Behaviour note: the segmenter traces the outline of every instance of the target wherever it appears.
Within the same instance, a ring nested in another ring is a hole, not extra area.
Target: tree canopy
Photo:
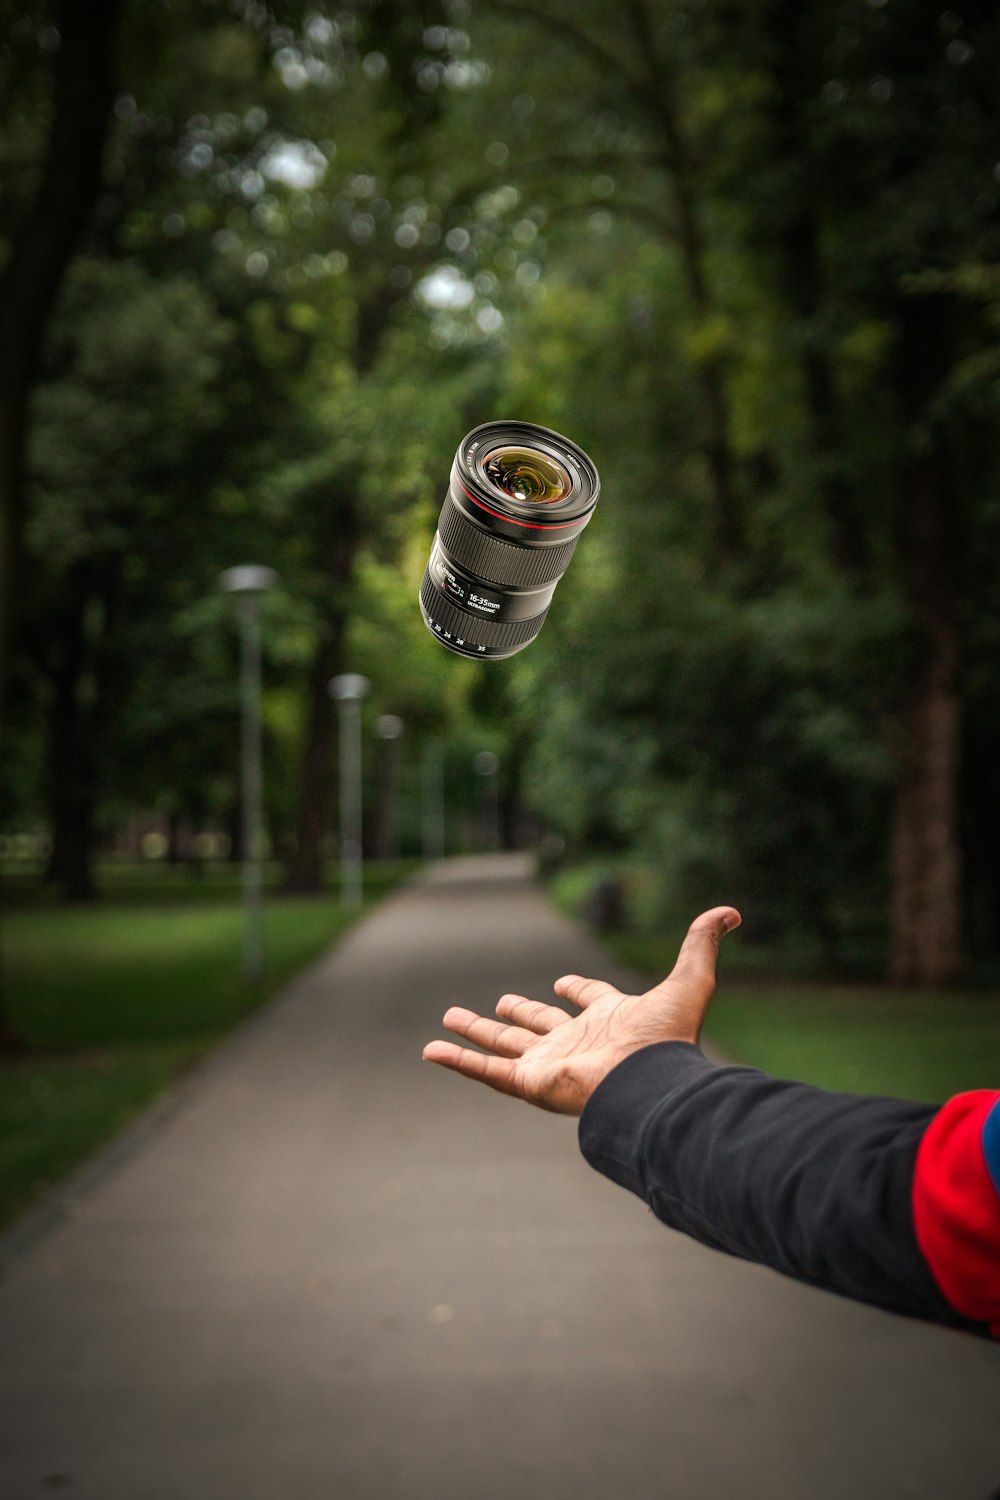
[[[23,466],[4,480],[15,578],[3,792],[5,827],[46,831],[49,877],[72,897],[91,894],[93,852],[142,811],[200,828],[234,826],[236,677],[233,621],[216,579],[233,562],[264,561],[281,575],[265,617],[268,828],[294,890],[319,882],[330,836],[333,714],[325,683],[343,669],[372,679],[366,716],[401,715],[414,807],[423,748],[446,745],[454,829],[472,817],[471,754],[486,745],[501,753],[508,832],[552,829],[579,855],[597,853],[641,865],[650,920],[723,899],[741,905],[759,942],[787,942],[826,970],[887,970],[900,983],[951,981],[1000,949],[999,798],[991,783],[998,747],[997,420],[1000,306],[999,20],[979,2],[948,12],[911,0],[826,0],[804,9],[781,0],[630,0],[613,11],[586,0],[454,0],[442,5],[192,2],[166,8],[102,6],[102,53],[80,41],[67,5],[16,5],[3,52],[3,308],[13,318],[9,276],[46,226],[62,249],[34,355],[0,377],[0,408],[24,418]],[[423,629],[415,599],[455,446],[477,422],[509,414],[562,430],[594,456],[604,493],[536,644],[507,662],[478,666],[445,654]],[[73,223],[37,214],[74,110],[95,170]],[[410,812],[403,840],[419,843],[419,816]]]

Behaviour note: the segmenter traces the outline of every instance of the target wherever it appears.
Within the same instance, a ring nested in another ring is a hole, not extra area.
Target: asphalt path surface
[[[71,1186],[67,1213],[50,1206],[5,1240],[9,1261],[0,1288],[0,1496],[23,1500],[57,1490],[99,1500],[715,1500],[989,1500],[1000,1488],[1000,1348],[819,1293],[695,1245],[659,1225],[640,1202],[591,1171],[577,1151],[575,1121],[538,1112],[420,1060],[449,1003],[489,1011],[507,989],[549,1000],[553,979],[568,971],[625,978],[534,889],[517,856],[443,862],[386,903],[218,1052],[163,1110]]]

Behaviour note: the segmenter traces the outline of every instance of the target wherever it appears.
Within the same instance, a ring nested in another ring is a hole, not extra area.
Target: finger
[[[714,994],[719,947],[725,934],[741,923],[740,913],[733,908],[724,906],[715,908],[699,916],[691,925],[679,952],[677,961],[668,979],[675,982],[680,981],[689,986],[707,1003]]]
[[[443,1018],[443,1023],[447,1029],[506,1058],[520,1057],[529,1045],[537,1040],[535,1033],[512,1026],[506,1026],[462,1008],[454,1007],[448,1010]]]
[[[501,997],[496,1006],[497,1014],[508,1020],[512,1021],[536,1034],[543,1035],[570,1021],[571,1017],[557,1007],[534,1001],[520,996],[508,994]]]
[[[606,996],[620,997],[621,992],[607,982],[575,975],[567,975],[556,980],[553,988],[556,994],[583,1009]]]
[[[523,1098],[523,1093],[516,1083],[516,1062],[476,1052],[445,1041],[434,1041],[423,1047],[423,1058],[483,1083],[505,1094]]]

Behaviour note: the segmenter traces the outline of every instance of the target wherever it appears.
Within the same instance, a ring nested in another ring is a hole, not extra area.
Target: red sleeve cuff
[[[912,1194],[915,1233],[922,1253],[943,1295],[961,1316],[987,1325],[994,1337],[1000,1338],[1000,1194],[991,1175],[984,1147],[984,1129],[991,1112],[1000,1107],[1000,1090],[977,1090],[955,1096],[943,1106],[926,1130],[917,1153]]]

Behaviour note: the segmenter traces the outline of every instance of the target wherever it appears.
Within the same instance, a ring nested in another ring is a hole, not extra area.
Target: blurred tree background
[[[401,847],[419,853],[421,767],[444,753],[450,849],[473,841],[475,751],[500,754],[505,838],[539,838],[571,864],[620,873],[633,922],[672,924],[721,899],[742,907],[747,939],[780,962],[930,985],[986,974],[1000,955],[1000,580],[1000,409],[1000,18],[980,0],[950,11],[915,0],[627,0],[612,9],[590,0],[308,3],[225,0],[8,4],[1,52],[0,369],[4,723],[2,813],[8,867],[39,847],[38,877],[67,899],[93,898],[98,853],[129,848],[155,825],[173,859],[236,846],[237,643],[219,572],[245,560],[273,565],[282,583],[265,605],[266,823],[289,891],[318,890],[331,845],[334,723],[326,682],[342,669],[365,673],[371,807],[379,789],[374,720],[388,711],[404,718]],[[455,446],[476,423],[507,414],[558,428],[588,449],[602,473],[603,497],[537,644],[510,661],[479,666],[448,655],[424,631],[415,599]]]

